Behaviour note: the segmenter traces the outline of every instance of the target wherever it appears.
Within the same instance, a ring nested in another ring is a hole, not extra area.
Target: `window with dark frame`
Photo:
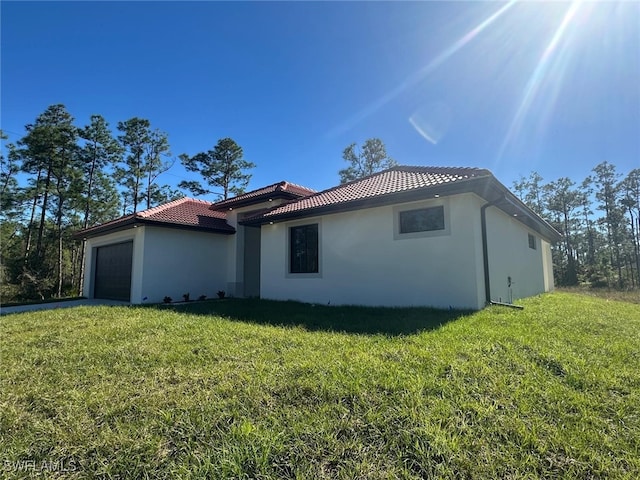
[[[536,242],[536,238],[534,235],[530,234],[528,234],[528,244],[530,249],[536,250],[537,248]]]
[[[289,273],[318,273],[319,269],[318,224],[307,225],[290,227],[290,258]]]
[[[435,207],[424,208],[399,212],[399,234],[445,230],[444,206],[437,206]]]

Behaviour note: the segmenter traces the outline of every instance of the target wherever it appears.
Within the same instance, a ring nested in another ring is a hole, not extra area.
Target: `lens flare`
[[[544,80],[549,77],[554,78],[551,100],[547,102],[547,108],[550,109],[562,84],[562,79],[567,62],[563,61],[567,52],[568,42],[565,41],[563,47],[561,42],[566,33],[569,26],[576,15],[581,5],[581,1],[574,1],[569,6],[560,24],[546,47],[525,87],[523,95],[507,133],[500,147],[498,154],[498,161],[502,158],[508,146],[521,132],[524,121],[539,93]]]
[[[519,0],[511,0],[499,9],[439,54],[430,62],[425,66],[413,74],[399,85],[387,93],[358,113],[328,132],[326,136],[333,137],[343,133],[349,130],[366,118],[374,113],[394,99],[405,90],[415,85],[421,81],[434,70],[460,50],[480,34],[517,3]]]
[[[409,119],[410,123],[423,138],[435,145],[446,135],[453,116],[451,108],[443,102],[434,102],[426,105],[417,110]]]

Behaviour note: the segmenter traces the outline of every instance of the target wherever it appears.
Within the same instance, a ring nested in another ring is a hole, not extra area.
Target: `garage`
[[[126,301],[130,301],[131,289],[131,281],[133,241],[129,241],[95,248],[95,267],[94,298],[117,300]]]

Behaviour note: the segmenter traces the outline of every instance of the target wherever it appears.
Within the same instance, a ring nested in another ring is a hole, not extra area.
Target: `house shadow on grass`
[[[329,306],[309,304],[291,301],[278,301],[255,299],[223,299],[202,302],[163,306],[158,308],[169,308],[178,312],[199,315],[216,315],[232,320],[275,326],[298,326],[310,331],[328,331],[361,334],[409,335],[422,331],[435,329],[449,322],[470,315],[472,311],[454,310],[444,310],[420,307],[405,307],[399,308],[347,306]]]

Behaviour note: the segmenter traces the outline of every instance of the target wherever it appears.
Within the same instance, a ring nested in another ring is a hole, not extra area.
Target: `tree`
[[[618,187],[617,182],[620,176],[616,171],[615,166],[606,161],[596,166],[593,170],[594,174],[593,183],[596,188],[595,195],[597,200],[600,202],[597,208],[605,213],[604,217],[600,219],[600,222],[605,228],[607,236],[610,264],[612,268],[617,268],[618,274],[618,287],[622,289],[623,283],[621,256],[620,249],[622,245],[622,222],[624,214],[619,203],[620,191]]]
[[[6,157],[0,150],[0,275],[0,297],[5,298],[15,296],[17,287],[12,284],[10,272],[11,268],[15,266],[21,256],[19,234],[22,228],[20,220],[22,205],[19,186],[16,176],[20,170],[15,153],[15,145],[7,144],[8,153]],[[8,140],[7,136],[0,130],[0,141]]]
[[[578,269],[575,242],[575,231],[577,228],[578,219],[575,210],[581,206],[581,197],[579,191],[573,188],[575,183],[566,177],[563,177],[543,187],[544,197],[546,201],[546,208],[550,215],[555,221],[552,222],[553,226],[563,234],[561,262],[563,273],[561,276],[561,283],[564,285],[576,285],[578,282]]]
[[[6,210],[12,203],[11,198],[7,198],[10,194],[18,188],[18,183],[15,176],[19,171],[20,169],[15,157],[15,147],[11,144],[7,144],[6,147],[9,151],[9,153],[6,157],[0,148],[0,215],[6,214]],[[8,137],[1,129],[0,132],[0,140],[4,144]]]
[[[23,170],[28,173],[36,173],[38,178],[36,184],[35,199],[42,195],[40,219],[38,229],[35,256],[41,261],[43,257],[43,241],[47,211],[49,207],[49,201],[54,187],[52,183],[66,166],[73,161],[77,146],[77,129],[73,124],[73,118],[62,104],[49,106],[37,119],[35,123],[26,127],[28,134],[17,142],[22,147],[17,154],[23,158]]]
[[[626,210],[629,216],[630,238],[632,246],[633,257],[636,271],[636,275],[631,274],[632,283],[640,286],[640,169],[633,169],[627,176],[619,186],[623,196],[621,203]]]
[[[82,182],[83,186],[79,208],[83,209],[82,226],[83,230],[103,220],[105,211],[108,217],[116,216],[113,207],[119,204],[115,183],[110,176],[105,175],[105,168],[114,169],[122,159],[123,150],[110,131],[108,122],[100,115],[91,115],[90,124],[79,130],[79,136],[86,142],[80,150],[79,155],[83,177]],[[84,278],[84,262],[85,244],[83,241],[76,261],[73,265],[78,267],[78,289],[80,289]],[[110,193],[105,197],[104,192]]]
[[[76,216],[72,204],[77,202],[82,190],[82,172],[76,158],[70,161],[61,165],[53,171],[55,200],[55,240],[57,243],[57,253],[55,265],[56,281],[56,296],[60,298],[63,294],[65,273],[64,263],[65,245],[66,241],[71,241],[70,236],[66,235],[67,231],[63,227],[63,221],[72,219]]]
[[[135,117],[123,122],[118,122],[118,130],[123,133],[117,138],[126,153],[124,165],[116,170],[117,179],[124,189],[123,194],[123,212],[127,213],[129,206],[134,214],[141,202],[146,202],[146,208],[151,208],[155,182],[159,175],[169,169],[173,164],[163,162],[161,156],[169,154],[169,146],[167,134],[158,130],[152,130],[149,120]]]
[[[180,199],[185,197],[184,193],[178,189],[173,189],[168,185],[163,185],[163,186],[155,188],[152,193],[151,202],[156,205],[166,203]]]
[[[586,264],[593,265],[595,261],[595,252],[594,229],[593,223],[591,219],[593,214],[591,207],[591,201],[590,199],[593,193],[592,182],[592,177],[587,177],[580,186],[580,194],[579,199],[581,204],[583,220],[587,242],[586,249]]]
[[[542,184],[543,178],[536,172],[534,171],[530,173],[528,179],[520,175],[520,180],[514,183],[514,190],[520,199],[539,215],[544,216],[544,204],[543,200],[544,188]]]
[[[24,190],[32,197],[30,218],[27,231],[22,268],[19,279],[23,291],[30,291],[42,297],[50,292],[52,287],[57,284],[57,294],[61,295],[64,277],[63,266],[64,245],[63,236],[63,220],[73,197],[78,190],[73,184],[79,178],[77,165],[78,149],[77,140],[79,131],[73,124],[73,118],[67,111],[64,105],[58,104],[49,107],[36,119],[35,123],[26,126],[27,134],[17,142],[18,148],[11,151],[11,156],[22,161],[21,170],[30,175],[30,188]],[[35,250],[32,250],[32,235],[35,227],[34,223],[38,206],[41,210],[37,230]]]
[[[219,140],[213,150],[199,153],[191,157],[185,154],[179,156],[187,171],[199,172],[205,181],[206,187],[196,181],[181,181],[178,187],[186,189],[196,196],[215,193],[207,187],[217,187],[222,189],[221,199],[227,199],[230,193],[237,195],[243,194],[252,175],[244,172],[249,169],[255,168],[255,164],[243,158],[243,150],[232,138],[224,138]]]
[[[144,156],[145,146],[149,140],[150,121],[135,117],[123,122],[119,122],[117,128],[123,134],[117,137],[121,145],[126,154],[124,162],[124,167],[120,167],[116,170],[116,174],[118,181],[124,188],[123,197],[123,213],[126,213],[128,205],[132,206],[131,207],[134,214],[137,210],[138,205],[141,201],[141,189],[140,185],[144,176]]]
[[[339,171],[341,184],[367,176],[379,171],[396,166],[397,162],[387,155],[386,148],[383,142],[377,138],[372,138],[365,141],[361,150],[353,143],[343,150],[343,159],[351,164],[350,166]]]
[[[14,221],[20,214],[21,201],[19,185],[16,176],[20,171],[20,167],[15,145],[11,144],[6,145],[8,152],[6,157],[0,150],[0,219],[4,222]],[[0,130],[0,140],[7,140],[9,137]]]
[[[115,168],[122,159],[123,149],[112,135],[107,121],[100,115],[92,115],[89,124],[80,130],[79,135],[85,142],[84,146],[80,149],[80,158],[82,165],[84,187],[83,191],[82,206],[83,211],[82,228],[85,229],[90,226],[93,212],[101,206],[93,201],[96,184],[104,186],[104,182],[111,177],[104,176],[104,169],[109,168]]]
[[[144,193],[144,197],[147,209],[156,204],[156,200],[163,197],[158,192],[167,185],[160,187],[156,183],[157,178],[173,166],[174,161],[163,161],[161,157],[170,154],[167,134],[156,129],[150,133],[148,145],[146,145],[144,170],[146,174],[146,189]]]

